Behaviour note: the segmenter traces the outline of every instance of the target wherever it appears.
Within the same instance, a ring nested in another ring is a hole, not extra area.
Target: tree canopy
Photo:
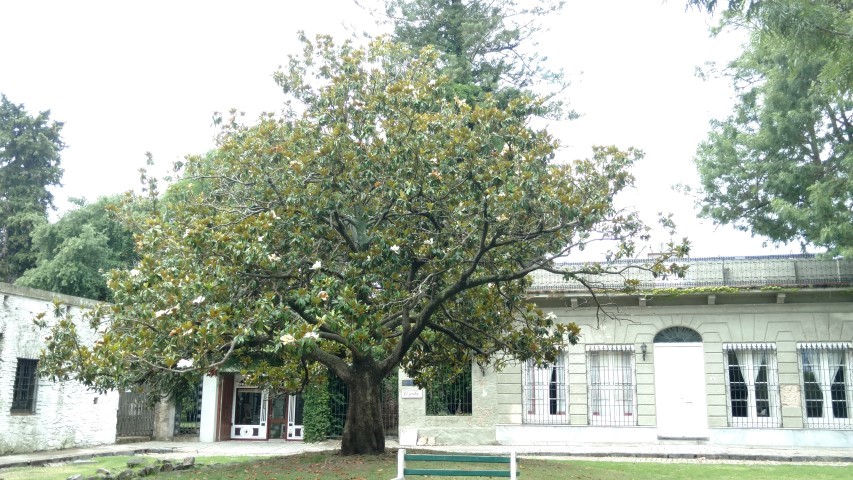
[[[111,206],[121,203],[121,197],[104,197],[91,204],[79,201],[76,209],[65,213],[56,223],[44,223],[35,228],[32,234],[32,246],[37,258],[37,266],[27,271],[15,282],[20,285],[98,300],[108,300],[111,294],[107,284],[106,273],[113,269],[130,268],[136,258],[132,234],[116,219],[111,211]]]
[[[714,121],[707,140],[700,145],[696,158],[702,184],[702,215],[781,242],[795,241],[827,248],[832,253],[853,256],[853,89],[853,1],[780,0],[776,1],[732,1],[723,14],[721,28],[746,28],[751,36],[744,52],[728,66],[739,98],[734,111],[727,119]],[[712,9],[716,2],[693,2]]]
[[[23,105],[10,102],[5,95],[0,94],[0,281],[12,282],[26,270],[35,266],[36,255],[31,248],[31,233],[35,227],[47,221],[47,210],[53,207],[53,196],[47,187],[59,185],[62,173],[60,166],[60,152],[64,147],[60,134],[63,124],[50,119],[50,111],[45,111],[33,116],[28,113]]]
[[[79,347],[67,322],[56,324],[44,364],[55,377],[74,376],[101,389],[141,382],[161,389],[176,372],[242,371],[252,383],[298,392],[319,365],[330,370],[349,386],[349,411],[341,448],[345,454],[384,451],[379,392],[381,380],[400,365],[422,385],[440,364],[458,370],[473,363],[498,366],[515,359],[553,360],[559,349],[578,340],[577,325],[559,323],[527,301],[528,274],[539,269],[555,270],[552,262],[600,236],[624,240],[621,252],[632,253],[631,241],[645,231],[635,215],[616,210],[612,197],[633,182],[628,168],[640,153],[599,146],[591,159],[555,163],[556,141],[545,131],[532,128],[518,111],[528,111],[544,100],[521,94],[503,106],[489,93],[473,105],[451,95],[456,82],[441,69],[441,55],[429,47],[417,52],[379,40],[362,49],[321,36],[315,41],[304,40],[304,51],[274,77],[289,98],[283,117],[267,115],[251,126],[225,118],[215,153],[188,161],[181,181],[170,188],[175,207],[150,219],[136,243],[140,259],[134,270],[112,272],[113,303],[96,314],[93,327],[104,329],[103,340],[90,349]]]

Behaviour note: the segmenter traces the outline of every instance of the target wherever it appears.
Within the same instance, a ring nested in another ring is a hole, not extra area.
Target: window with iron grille
[[[729,425],[747,427],[779,427],[781,423],[780,403],[775,345],[769,344],[724,344],[726,368],[725,372],[728,398]]]
[[[636,400],[634,354],[631,346],[611,345],[604,346],[588,346],[587,358],[588,362],[588,401],[589,421],[591,425],[632,426],[637,424],[636,415]]]
[[[472,372],[470,364],[460,373],[456,374],[447,369],[436,376],[436,380],[429,384],[425,389],[426,415],[434,416],[457,415],[472,415]]]
[[[15,381],[13,387],[13,396],[11,408],[11,413],[35,413],[36,399],[37,373],[37,360],[18,358],[15,377]]]
[[[851,420],[853,409],[850,402],[853,395],[853,388],[850,376],[851,354],[851,343],[803,343],[798,345],[800,361],[804,409],[804,418],[806,426],[822,428],[853,428]]]
[[[523,422],[533,424],[568,424],[568,390],[566,360],[564,354],[560,354],[554,364],[545,364],[539,365],[532,361],[527,361],[524,366],[522,381],[524,407]]]

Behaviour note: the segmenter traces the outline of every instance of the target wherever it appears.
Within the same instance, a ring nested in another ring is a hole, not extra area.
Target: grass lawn
[[[570,479],[585,480],[707,479],[770,480],[821,480],[853,478],[853,466],[771,465],[756,464],[744,465],[677,463],[626,463],[537,459],[522,459],[520,463],[522,474],[520,478],[526,480]],[[309,453],[297,456],[260,459],[256,457],[197,457],[197,467],[192,471],[163,473],[148,478],[163,480],[372,480],[389,480],[396,475],[396,455],[341,457],[332,453]],[[0,478],[7,480],[63,480],[76,473],[92,475],[99,466],[110,469],[114,474],[122,470],[128,457],[100,457],[97,464],[76,465],[72,464],[59,467],[39,467],[0,471]],[[460,479],[473,477],[445,477]],[[425,479],[438,477],[411,477]],[[429,467],[441,467],[432,463]]]

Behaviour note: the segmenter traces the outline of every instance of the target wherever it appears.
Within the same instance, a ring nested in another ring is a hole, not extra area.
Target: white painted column
[[[220,380],[220,376],[203,376],[202,393],[199,434],[199,442],[216,442],[216,428],[218,412],[217,411],[217,399]]]

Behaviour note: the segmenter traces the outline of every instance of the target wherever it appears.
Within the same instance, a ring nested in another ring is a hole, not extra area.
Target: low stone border
[[[87,476],[80,474],[70,476],[65,480],[125,480],[148,477],[157,473],[192,469],[195,465],[195,457],[186,457],[181,462],[177,463],[167,460],[156,460],[154,465],[142,466],[145,462],[141,459],[130,459],[127,463],[128,468],[114,475],[108,470],[100,467],[95,473],[95,475]]]
[[[35,459],[15,461],[1,464],[0,469],[33,466],[43,466],[47,464],[69,462],[94,458],[98,457],[117,456],[127,456],[149,454],[163,454],[174,453],[176,449],[160,449],[143,448],[139,449],[91,453],[90,452],[61,455],[61,450],[53,452],[56,455],[50,457]]]

